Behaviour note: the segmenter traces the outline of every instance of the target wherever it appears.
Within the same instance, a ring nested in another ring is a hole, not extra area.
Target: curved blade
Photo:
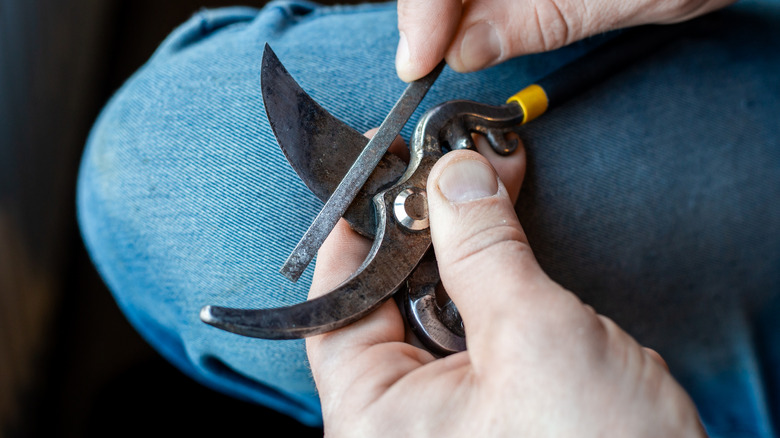
[[[287,307],[268,309],[241,309],[207,306],[201,310],[201,319],[210,325],[241,335],[267,339],[295,339],[320,334],[343,327],[362,318],[374,310],[399,289],[411,271],[431,246],[429,231],[411,233],[402,231],[398,226],[387,226],[387,208],[378,206],[378,215],[382,225],[377,231],[377,235],[369,255],[355,275],[324,296]],[[404,244],[387,248],[387,242],[402,242]]]
[[[286,158],[307,187],[323,202],[328,200],[368,142],[367,138],[332,115],[311,98],[296,82],[282,64],[271,48],[266,43],[263,54],[261,76],[261,88],[266,113],[271,127]],[[390,186],[403,172],[406,166],[398,157],[387,154],[353,201],[344,216],[356,231],[373,238],[375,227],[371,205],[373,195]]]
[[[365,261],[351,277],[334,290],[316,299],[285,307],[266,309],[239,309],[211,306],[202,307],[200,316],[203,321],[218,328],[242,335],[267,339],[295,339],[320,334],[343,327],[362,318],[377,308],[399,289],[431,246],[430,228],[414,229],[399,225],[395,216],[399,194],[410,191],[424,195],[429,171],[442,154],[437,142],[427,143],[423,140],[433,138],[423,132],[421,140],[417,134],[411,144],[412,153],[410,163],[407,170],[396,185],[376,195],[373,199],[378,225],[373,245]],[[402,204],[406,209],[406,200]]]

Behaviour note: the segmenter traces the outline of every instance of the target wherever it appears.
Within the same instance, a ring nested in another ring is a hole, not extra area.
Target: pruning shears
[[[483,134],[494,151],[504,155],[516,151],[520,127],[678,36],[683,25],[669,26],[647,26],[627,31],[510,97],[506,103],[497,106],[465,100],[448,101],[428,110],[419,121],[409,144],[410,160],[408,164],[386,151],[446,65],[442,62],[424,78],[409,84],[372,139],[368,139],[326,111],[299,86],[266,43],[263,55],[261,75],[262,95],[270,125],[285,156],[305,184],[325,205],[280,272],[294,281],[301,275],[339,218],[344,217],[355,231],[374,240],[369,254],[357,271],[335,289],[319,298],[285,307],[266,309],[236,309],[210,305],[202,308],[200,315],[203,321],[218,328],[246,336],[270,339],[296,339],[320,334],[343,327],[366,316],[399,291],[404,315],[415,334],[432,353],[444,355],[464,350],[466,346],[463,323],[455,306],[440,286],[435,256],[431,244],[426,195],[426,182],[431,168],[448,150],[475,149],[472,134]]]

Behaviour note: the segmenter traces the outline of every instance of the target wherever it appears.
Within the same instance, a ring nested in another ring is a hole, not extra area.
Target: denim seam
[[[376,12],[384,11],[390,3],[386,2],[387,3],[374,3],[358,5],[345,5],[323,6],[318,7],[309,14],[302,16],[298,24],[304,24],[317,18],[337,16],[345,16]]]

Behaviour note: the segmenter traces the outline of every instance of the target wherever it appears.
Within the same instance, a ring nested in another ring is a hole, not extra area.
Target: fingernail
[[[408,41],[404,33],[400,31],[400,34],[395,61],[397,71],[399,76],[402,78],[406,75],[408,70],[409,70],[410,56]]]
[[[467,159],[463,159],[452,163],[443,170],[438,182],[439,189],[446,198],[452,202],[466,202],[492,196],[496,194],[498,190],[498,182],[494,171],[481,161]]]
[[[476,70],[486,66],[490,65],[500,58],[502,52],[500,39],[496,30],[489,22],[481,21],[468,28],[465,34],[461,44],[460,56],[462,65],[468,70]]]

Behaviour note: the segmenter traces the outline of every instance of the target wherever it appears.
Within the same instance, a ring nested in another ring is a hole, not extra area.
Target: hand
[[[326,436],[580,436],[704,436],[696,410],[688,396],[670,375],[659,355],[642,347],[612,321],[598,314],[545,275],[535,260],[513,208],[512,197],[518,194],[526,162],[522,149],[508,158],[499,158],[481,141],[479,148],[490,160],[503,178],[498,179],[487,159],[471,151],[450,152],[436,164],[430,175],[427,188],[433,242],[438,259],[441,279],[464,319],[469,350],[440,359],[408,343],[400,313],[392,299],[368,317],[342,329],[307,339],[307,352],[322,404]],[[349,276],[362,262],[371,244],[341,222],[319,251],[310,297],[321,296]]]
[[[683,21],[727,5],[736,0],[609,0],[597,1],[571,0],[398,0],[398,15],[400,38],[396,60],[398,76],[405,81],[415,80],[430,72],[442,58],[446,58],[448,65],[458,72],[476,71],[520,55],[552,50],[589,36],[619,28],[652,23],[662,24]]]

